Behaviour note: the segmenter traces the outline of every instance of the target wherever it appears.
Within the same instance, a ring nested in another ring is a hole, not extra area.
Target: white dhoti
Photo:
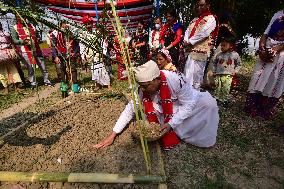
[[[278,98],[283,94],[284,90],[284,51],[282,51],[275,57],[273,63],[266,63],[259,59],[256,65],[255,66],[252,77],[250,82],[248,92],[253,93],[261,92],[263,96],[273,97]]]
[[[217,133],[218,125],[219,121],[218,108],[216,101],[208,92],[203,92],[200,96],[193,110],[188,118],[184,120],[185,121],[174,129],[178,136],[184,141],[191,144],[201,147],[208,147],[213,146],[216,142]]]
[[[189,54],[186,62],[184,72],[185,75],[188,80],[188,81],[195,89],[199,89],[201,85],[203,82],[204,72],[206,64],[206,61],[196,60],[192,59]]]
[[[92,74],[92,80],[101,85],[105,86],[110,85],[110,79],[108,73],[105,68],[104,64],[100,62],[95,62],[91,64],[92,68],[91,66]]]

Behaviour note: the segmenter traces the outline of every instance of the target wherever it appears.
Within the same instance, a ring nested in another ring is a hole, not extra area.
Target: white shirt
[[[214,30],[216,27],[216,21],[214,16],[212,15],[211,15],[207,17],[209,17],[209,18],[203,28],[198,32],[196,31],[194,35],[190,38],[189,38],[191,31],[188,26],[184,36],[184,41],[193,45],[194,45],[200,41],[201,41],[210,36],[210,35]],[[199,18],[194,18],[192,22],[196,22],[198,19]]]
[[[173,116],[169,123],[173,129],[174,128],[183,123],[184,120],[189,117],[190,114],[193,110],[201,93],[193,88],[190,83],[186,82],[186,78],[183,75],[168,71],[163,70],[162,72],[164,73],[167,79],[168,86],[170,90],[173,103]],[[132,99],[127,105],[117,121],[113,130],[116,133],[120,133],[126,126],[130,122],[133,117],[135,112],[133,103]],[[164,119],[163,112],[160,101],[161,101],[159,93],[152,95],[152,100],[154,109],[161,124],[163,124]],[[142,95],[140,94],[140,100]]]

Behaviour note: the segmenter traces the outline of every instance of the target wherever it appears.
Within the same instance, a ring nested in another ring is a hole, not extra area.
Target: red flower
[[[228,58],[227,65],[231,65],[233,62],[230,58],[229,60]]]

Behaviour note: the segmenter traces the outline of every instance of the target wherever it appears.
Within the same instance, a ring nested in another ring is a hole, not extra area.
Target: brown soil
[[[69,98],[46,113],[33,123],[24,128],[17,131],[6,140],[0,151],[0,170],[5,171],[17,171],[34,172],[38,171],[51,172],[99,172],[129,174],[145,174],[145,165],[143,156],[139,141],[133,140],[129,131],[126,131],[121,135],[117,139],[113,145],[106,149],[95,150],[92,146],[97,143],[107,135],[112,129],[117,119],[124,108],[125,104],[122,100],[118,100],[107,98],[93,99],[95,98],[81,95],[75,97]],[[84,184],[72,184],[68,183],[62,184],[43,184],[35,183],[29,184],[21,183],[17,185],[14,184],[0,183],[0,188],[10,188],[18,186],[24,186],[24,188],[152,188],[155,186],[131,185],[106,185]],[[157,164],[157,156],[154,151],[151,152],[154,168]],[[153,168],[153,173],[157,173],[157,169]]]
[[[47,107],[49,107],[57,102],[60,98],[61,97],[59,93],[55,93],[59,91],[59,84],[57,84],[53,87],[48,87],[41,91],[39,91],[39,96],[36,94],[24,99],[8,108],[1,111],[0,114],[0,137],[1,137],[19,126],[39,113],[37,112],[41,112]]]
[[[50,97],[51,94],[57,91],[58,91],[59,85],[60,84],[56,84],[54,87],[50,87],[46,88],[43,90],[39,92],[39,97],[37,94],[28,98],[26,98],[22,101],[13,105],[9,108],[2,111],[1,110],[0,116],[0,120],[3,119],[10,117],[16,114],[21,112],[25,109],[34,104],[39,100],[41,100]]]

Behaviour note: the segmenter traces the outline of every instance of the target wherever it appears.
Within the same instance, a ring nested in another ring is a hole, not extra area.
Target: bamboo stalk
[[[0,171],[0,181],[3,182],[55,182],[86,183],[122,183],[151,184],[157,184],[166,182],[165,176],[153,175],[136,175],[130,174],[126,175],[120,174],[95,173],[57,173],[37,172],[33,173],[21,172],[16,172]]]
[[[114,27],[116,33],[119,38],[119,41],[121,49],[123,56],[123,60],[125,65],[128,72],[128,79],[129,85],[132,85],[131,94],[134,105],[135,114],[136,120],[140,120],[139,113],[139,111],[140,110],[140,112],[143,112],[141,102],[139,98],[136,99],[136,97],[140,97],[137,90],[135,90],[134,86],[136,86],[136,82],[134,74],[132,67],[131,60],[129,55],[129,51],[128,46],[124,39],[125,33],[118,16],[117,15],[115,7],[112,0],[110,2],[110,4],[112,9],[112,13],[115,19],[116,24]],[[151,171],[151,161],[149,153],[149,150],[146,138],[145,138],[143,130],[144,127],[140,125],[139,121],[137,125],[139,131],[141,144],[145,161],[147,172],[149,175]],[[136,104],[139,104],[139,108],[140,109],[138,111]],[[145,120],[143,113],[142,113],[142,121],[143,120]]]

